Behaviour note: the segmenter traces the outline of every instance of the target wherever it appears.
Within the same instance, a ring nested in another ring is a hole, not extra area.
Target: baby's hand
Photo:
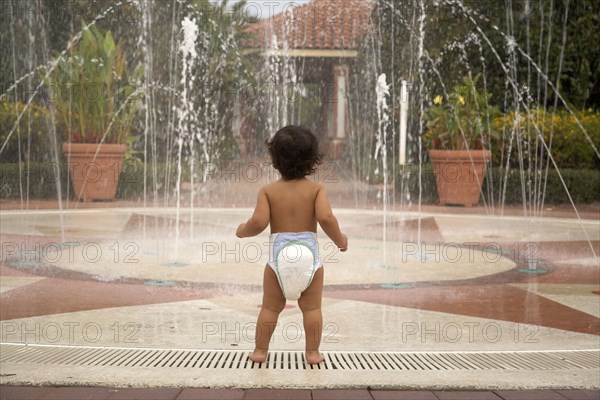
[[[343,238],[343,242],[342,243],[339,247],[340,251],[343,252],[347,251],[348,245],[348,239],[346,235],[344,234],[342,234]]]
[[[238,238],[242,238],[244,237],[241,233],[245,225],[245,223],[243,223],[239,225],[236,231],[236,235]]]

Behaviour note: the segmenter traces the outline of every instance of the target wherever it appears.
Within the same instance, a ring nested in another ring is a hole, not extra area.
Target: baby
[[[259,235],[269,224],[271,228],[269,261],[264,271],[262,307],[257,320],[255,348],[248,358],[260,364],[266,360],[270,340],[279,316],[286,303],[286,299],[297,300],[303,315],[303,322],[306,338],[306,361],[310,364],[317,364],[324,360],[319,350],[322,332],[322,321],[321,304],[324,272],[319,258],[316,234],[317,223],[341,251],[347,251],[348,238],[341,232],[336,218],[333,214],[325,187],[305,177],[314,173],[321,160],[318,147],[318,140],[310,130],[297,126],[286,126],[278,131],[267,143],[273,166],[281,174],[282,178],[260,189],[255,209],[251,218],[237,228],[236,235],[241,238]]]

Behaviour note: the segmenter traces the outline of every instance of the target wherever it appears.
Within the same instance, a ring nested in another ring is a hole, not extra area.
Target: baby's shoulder
[[[318,182],[313,180],[309,180],[311,187],[317,191],[325,189],[325,186],[322,184]]]
[[[276,189],[280,186],[279,181],[274,181],[262,186],[260,190],[263,191],[268,192],[274,190],[278,190]]]
[[[306,186],[305,186],[303,191],[310,201],[315,201],[319,194],[320,193],[325,190],[324,186],[320,183],[316,182],[312,180],[307,180]]]
[[[317,193],[320,191],[325,189],[325,188],[321,183],[314,181],[311,180],[311,186],[315,191]]]
[[[280,193],[281,193],[284,188],[282,186],[280,181],[278,180],[279,181],[274,181],[267,184],[261,187],[260,192],[265,193],[268,198],[272,198],[276,196]]]

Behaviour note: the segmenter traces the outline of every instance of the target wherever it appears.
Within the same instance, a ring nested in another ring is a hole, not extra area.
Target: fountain
[[[576,133],[598,166],[597,135],[588,128],[587,115],[575,111],[560,83],[569,15],[563,9],[558,71],[550,70],[547,52],[551,44],[541,31],[538,44],[516,41],[518,10],[506,9],[507,26],[490,25],[495,20],[466,0],[373,1],[372,15],[363,15],[367,29],[352,25],[350,37],[357,42],[310,48],[305,28],[311,24],[330,29],[353,4],[320,0],[289,8],[289,14],[254,20],[244,2],[116,1],[90,15],[75,3],[58,16],[40,1],[4,1],[2,58],[10,60],[9,76],[2,75],[1,105],[14,116],[0,143],[1,190],[0,235],[0,343],[10,356],[0,362],[18,373],[2,382],[64,382],[59,366],[94,368],[115,366],[99,379],[75,374],[77,382],[169,385],[174,382],[190,385],[303,386],[319,372],[330,375],[318,386],[377,384],[388,388],[403,384],[392,373],[429,364],[445,387],[453,387],[491,354],[516,354],[536,366],[530,375],[491,378],[497,386],[526,385],[536,375],[547,385],[564,385],[577,372],[582,377],[575,386],[597,386],[598,308],[600,224],[597,207],[582,202],[560,158],[558,132],[547,139],[537,120],[573,118]],[[285,365],[303,364],[299,357],[304,335],[298,305],[290,303],[282,315],[271,346],[276,352],[260,378],[242,355],[253,346],[256,316],[261,302],[262,269],[268,254],[267,232],[249,241],[236,240],[234,227],[248,217],[260,186],[278,177],[266,161],[263,141],[285,124],[305,124],[315,130],[331,155],[344,143],[344,150],[326,161],[313,178],[327,186],[342,228],[350,237],[349,253],[341,253],[319,230],[321,252],[326,268],[323,308],[325,318],[322,350],[328,354],[323,369],[306,368],[311,378],[278,376]],[[123,170],[118,202],[74,202],[60,149],[62,131],[47,78],[92,24],[123,40],[130,65],[142,65],[141,73],[122,85],[134,88],[123,102],[139,101],[141,106],[132,127],[130,154]],[[460,65],[466,76],[482,75],[481,90],[502,94],[503,119],[483,122],[488,133],[495,122],[501,134],[486,143],[496,157],[481,191],[481,205],[472,209],[438,206],[426,151],[427,111],[436,95],[449,98],[454,85],[448,65]],[[466,23],[473,29],[447,43],[436,43],[431,32],[448,9],[454,11],[449,30]],[[26,379],[17,354],[27,343],[32,350],[67,349],[73,359],[34,358]],[[553,8],[526,0],[527,29],[551,29]],[[186,367],[224,361],[234,370],[196,380]],[[178,377],[117,369],[139,358],[142,366],[182,368]],[[359,370],[340,376],[335,369],[356,370],[375,360],[385,367],[362,377]],[[485,370],[529,369],[504,358]],[[57,18],[68,18],[69,39],[52,30]],[[548,353],[557,369],[544,372],[534,359]],[[240,37],[250,22],[257,29],[265,38]],[[76,364],[81,349],[98,355],[87,364]],[[556,207],[546,201],[552,197],[565,199],[566,206]],[[407,353],[406,364],[394,364],[398,353]],[[411,385],[423,384],[420,377],[406,374]],[[576,372],[560,365],[559,357],[569,360]],[[48,113],[35,117],[38,105]],[[38,118],[45,134],[37,133]]]

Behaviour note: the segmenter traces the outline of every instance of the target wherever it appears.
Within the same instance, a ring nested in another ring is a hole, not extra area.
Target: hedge
[[[482,203],[484,198],[488,201],[493,198],[495,203],[501,203],[500,198],[505,182],[506,186],[504,204],[522,204],[522,197],[523,189],[521,183],[521,175],[519,169],[509,169],[507,174],[506,168],[493,167],[488,169],[482,190],[483,195],[479,202]],[[587,204],[600,201],[600,171],[593,170],[564,169],[559,172],[575,204]],[[419,195],[418,165],[406,166],[397,173],[395,181],[397,190],[405,199],[409,194],[411,200],[416,203]],[[544,203],[549,204],[569,204],[570,202],[558,173],[554,170],[549,170],[547,178]],[[422,164],[421,195],[422,203],[429,204],[435,204],[439,201],[436,189],[435,178],[431,164]],[[525,170],[525,182],[530,181],[534,184],[534,177],[529,178]],[[534,192],[526,183],[525,188],[526,193]],[[544,178],[544,172],[537,176],[538,181]]]
[[[506,131],[504,139],[499,138],[493,139],[490,148],[493,154],[492,159],[495,164],[499,162],[504,166],[509,146],[511,131],[515,129],[515,135],[521,140],[524,154],[520,155],[517,149],[516,137],[513,141],[511,152],[511,167],[518,168],[521,161],[526,165],[535,158],[535,154],[527,155],[528,150],[534,152],[535,145],[542,149],[542,142],[536,139],[539,134],[550,148],[554,160],[561,170],[565,168],[580,169],[600,169],[600,161],[594,148],[600,148],[600,112],[578,111],[573,115],[564,110],[560,110],[555,113],[544,109],[534,109],[529,114],[525,113],[516,114],[512,112],[493,120],[492,124],[498,131]],[[546,154],[545,147],[543,153]]]
[[[521,174],[518,169],[510,169],[506,174],[506,169],[494,167],[489,168],[483,188],[484,197],[489,201],[492,195],[496,204],[500,203],[499,198],[505,180],[506,182],[506,196],[503,204],[522,204]],[[583,170],[566,169],[559,171],[575,204],[588,204],[600,201],[600,170]],[[41,198],[52,199],[57,198],[56,191],[55,164],[49,163],[30,164],[28,171],[23,164],[21,172],[23,191],[26,191],[26,176],[29,175],[29,199]],[[143,169],[139,163],[126,163],[120,181],[117,199],[135,199],[143,196]],[[419,168],[415,165],[409,165],[399,170],[395,178],[396,188],[400,196],[409,196],[415,204],[419,195]],[[19,164],[0,164],[0,199],[20,199],[19,176]],[[545,204],[570,203],[556,170],[549,170],[547,179]],[[421,199],[423,204],[436,204],[438,200],[435,184],[435,179],[431,164],[422,164]],[[175,188],[177,168],[170,168],[170,183],[167,188],[165,176],[167,169],[165,164],[157,164],[156,168],[160,194],[166,189],[171,190]],[[59,164],[62,198],[66,198],[68,177],[66,164]],[[148,190],[153,186],[153,170],[149,167],[146,171]],[[184,169],[183,181],[189,180],[189,170]],[[538,179],[544,175],[540,174]]]
[[[57,180],[56,163],[49,162],[47,163],[39,163],[21,164],[21,171],[19,171],[19,164],[0,164],[0,199],[17,199],[21,197],[20,179],[23,192],[28,192],[30,199],[57,199],[56,184]],[[144,182],[143,178],[144,174],[142,164],[134,161],[129,162],[125,161],[120,177],[117,195],[118,199],[134,199],[143,195]],[[62,199],[66,198],[69,189],[67,163],[59,163],[58,168],[60,180]],[[166,187],[165,180],[167,170],[165,164],[158,164],[156,168],[158,182],[162,193]],[[175,189],[176,168],[171,168],[169,189]],[[153,170],[149,167],[146,171],[147,184],[150,188],[153,183]],[[189,177],[189,171],[184,171],[184,180]],[[29,177],[29,189],[27,189],[27,177]],[[70,198],[74,198],[71,188]]]

